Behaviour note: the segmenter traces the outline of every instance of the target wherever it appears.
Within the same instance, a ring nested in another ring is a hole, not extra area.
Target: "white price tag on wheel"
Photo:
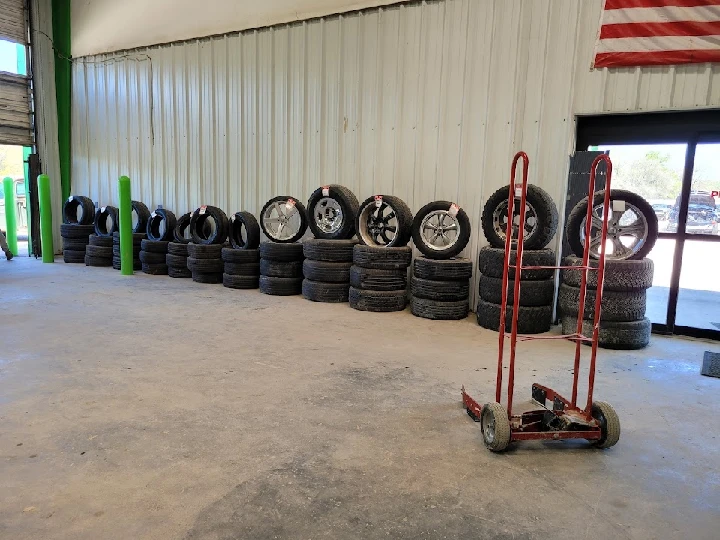
[[[101,213],[104,213],[106,210],[106,206],[104,206],[100,208]]]
[[[156,212],[152,212],[150,216],[150,217],[154,219],[157,215]]]
[[[626,206],[625,201],[621,200],[613,200],[612,203],[612,210],[614,211],[623,212],[626,210]]]
[[[380,208],[382,204],[383,200],[383,196],[381,195],[375,195],[374,198],[375,202],[375,206],[378,208]]]
[[[515,184],[515,197],[521,197],[522,195],[522,184]]]
[[[69,196],[68,198],[68,202],[71,202],[72,201],[74,197],[73,196]]]
[[[452,203],[449,208],[448,213],[450,216],[455,217],[459,211],[460,207],[456,204]]]
[[[329,197],[330,186],[323,186],[322,189],[322,193],[323,197]]]
[[[291,210],[295,207],[296,203],[297,202],[293,199],[291,198],[289,199],[288,199],[285,205],[287,210]]]
[[[206,213],[206,209],[207,207],[208,206],[204,205],[200,207],[199,211],[199,215],[204,215]]]
[[[234,214],[230,217],[230,221],[233,222],[235,221],[235,216]]]

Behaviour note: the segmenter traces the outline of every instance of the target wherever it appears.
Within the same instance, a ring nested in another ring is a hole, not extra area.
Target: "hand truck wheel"
[[[605,402],[597,401],[592,403],[592,416],[598,423],[601,430],[601,438],[596,440],[592,441],[593,445],[598,448],[608,448],[614,446],[619,440],[621,431],[619,418],[616,412],[612,406]]]
[[[481,417],[481,428],[485,445],[490,451],[499,452],[504,450],[509,446],[511,435],[511,430],[507,412],[503,406],[496,402],[483,405]]]

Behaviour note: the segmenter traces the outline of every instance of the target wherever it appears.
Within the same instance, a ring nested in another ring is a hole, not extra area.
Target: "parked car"
[[[692,234],[705,234],[718,235],[718,224],[715,198],[708,192],[693,191],[690,196],[686,226],[686,232]],[[678,196],[675,203],[669,215],[669,221],[667,230],[670,232],[677,232],[680,203],[680,196]]]
[[[20,178],[14,180],[16,212],[16,222],[18,228],[25,228],[27,219],[26,209],[27,207],[27,202],[24,179]],[[0,229],[5,230],[6,226],[5,209],[5,202],[4,193],[2,188],[2,184],[0,184]]]
[[[671,204],[659,203],[655,203],[651,205],[656,214],[659,221],[664,221],[668,220],[671,211],[673,207]]]

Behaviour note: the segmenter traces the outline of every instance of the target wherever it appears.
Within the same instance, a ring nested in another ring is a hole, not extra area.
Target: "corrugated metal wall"
[[[74,64],[73,143],[73,192],[87,194],[104,204],[117,202],[116,183],[120,173],[131,176],[134,196],[153,206],[160,203],[180,214],[201,204],[216,204],[231,212],[244,209],[257,213],[268,198],[285,193],[305,200],[316,186],[335,182],[351,187],[361,200],[378,192],[403,198],[414,211],[436,198],[457,201],[470,214],[475,233],[466,254],[473,259],[480,245],[479,218],[483,201],[509,179],[509,162],[520,148],[531,155],[531,181],[545,188],[559,204],[563,199],[575,114],[720,106],[720,67],[698,66],[589,72],[602,0],[444,0],[411,4],[121,54],[83,58]]]

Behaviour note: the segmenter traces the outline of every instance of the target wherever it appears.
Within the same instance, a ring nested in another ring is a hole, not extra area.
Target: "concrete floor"
[[[471,318],[460,322],[430,322],[405,313],[377,314],[357,312],[344,305],[313,304],[298,297],[282,298],[153,276],[121,277],[117,271],[21,258],[0,265],[1,350],[0,355],[0,539],[56,539],[489,538],[525,539],[606,538],[717,538],[720,519],[720,447],[717,418],[720,407],[720,380],[699,376],[703,350],[720,350],[717,343],[655,337],[645,352],[600,352],[596,397],[616,406],[624,429],[618,446],[606,451],[591,449],[584,442],[520,444],[501,456],[483,448],[479,428],[461,409],[459,390],[464,383],[479,400],[492,399],[497,334],[477,327]],[[525,399],[534,380],[566,390],[570,383],[571,343],[559,341],[525,344],[519,351],[518,394]]]

